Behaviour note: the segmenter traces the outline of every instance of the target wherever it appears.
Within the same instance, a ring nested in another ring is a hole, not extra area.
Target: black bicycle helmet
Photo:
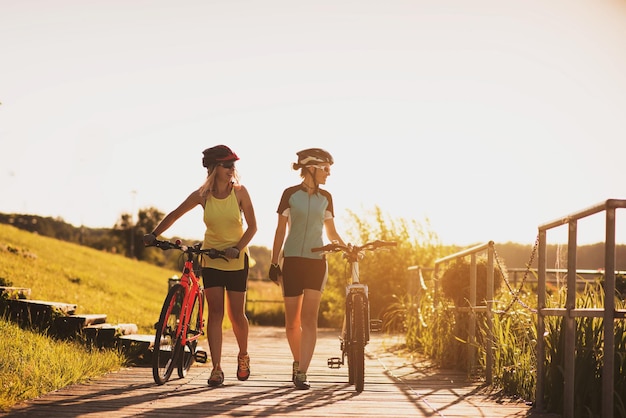
[[[218,145],[213,147],[205,149],[203,152],[203,158],[202,160],[203,166],[208,168],[210,166],[222,162],[236,161],[240,159],[230,148],[224,145]]]
[[[303,167],[308,166],[316,165],[322,163],[327,163],[332,165],[334,162],[332,155],[327,151],[323,149],[319,148],[310,148],[297,152],[298,159],[297,163],[294,163],[294,169],[298,169]]]

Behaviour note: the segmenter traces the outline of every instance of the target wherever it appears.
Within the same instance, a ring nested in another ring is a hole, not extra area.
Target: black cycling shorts
[[[229,291],[245,292],[247,289],[247,284],[249,265],[248,255],[246,253],[244,263],[244,267],[242,270],[230,271],[226,271],[210,268],[202,267],[202,276],[204,288],[217,287],[222,287]]]
[[[285,297],[298,296],[303,294],[304,289],[310,289],[323,291],[327,280],[327,264],[325,259],[313,259],[301,257],[285,257],[283,263],[282,271],[283,275],[283,294]]]

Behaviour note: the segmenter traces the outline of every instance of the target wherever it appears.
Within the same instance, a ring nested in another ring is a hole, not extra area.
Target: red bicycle
[[[227,259],[223,251],[212,249],[201,249],[201,243],[191,246],[181,245],[181,241],[172,242],[155,240],[152,245],[164,250],[176,249],[181,251],[186,256],[180,282],[170,288],[163,304],[159,319],[155,326],[156,331],[155,336],[152,357],[153,376],[156,383],[161,386],[169,380],[176,366],[179,377],[183,378],[195,360],[201,363],[206,363],[207,359],[206,351],[198,349],[198,341],[204,334],[204,290],[194,271],[194,265],[198,266],[202,256]]]

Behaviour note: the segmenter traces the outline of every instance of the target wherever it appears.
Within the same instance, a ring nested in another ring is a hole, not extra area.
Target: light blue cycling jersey
[[[284,190],[277,212],[281,215],[288,217],[288,224],[289,230],[283,250],[284,257],[302,257],[316,259],[324,258],[320,252],[311,252],[311,248],[323,246],[324,221],[334,217],[334,212],[331,194],[327,190],[318,189],[317,193],[310,194],[297,184]]]

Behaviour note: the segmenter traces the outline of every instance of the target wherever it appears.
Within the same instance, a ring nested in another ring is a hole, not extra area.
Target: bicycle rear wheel
[[[360,393],[364,388],[364,374],[365,370],[364,361],[364,351],[366,342],[365,313],[365,299],[363,295],[359,294],[355,294],[352,298],[351,321],[350,326],[350,337],[349,335],[350,344],[348,352],[348,362],[351,384],[354,383],[356,391]]]
[[[181,351],[180,340],[180,336],[176,335],[179,319],[180,308],[184,297],[185,290],[182,285],[178,284],[172,287],[168,293],[164,302],[158,323],[155,326],[156,330],[152,356],[152,366],[154,379],[157,384],[161,385],[168,381],[177,363],[178,357]]]
[[[203,303],[204,301],[202,293],[198,293],[191,302],[190,309],[186,314],[188,316],[184,320],[188,319],[187,332],[187,343],[183,350],[181,351],[180,360],[178,364],[178,373],[179,377],[183,378],[194,362],[198,341],[197,337],[201,334],[203,329],[202,322]]]

